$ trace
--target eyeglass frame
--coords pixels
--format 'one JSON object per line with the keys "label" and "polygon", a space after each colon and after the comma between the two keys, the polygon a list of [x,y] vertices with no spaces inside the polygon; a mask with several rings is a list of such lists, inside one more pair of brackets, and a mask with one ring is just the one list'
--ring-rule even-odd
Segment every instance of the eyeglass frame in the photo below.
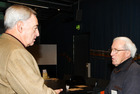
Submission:
{"label": "eyeglass frame", "polygon": [[119,49],[121,50],[117,49],[110,49],[110,53],[112,53],[113,50],[116,55],[119,51],[128,51],[128,49]]}

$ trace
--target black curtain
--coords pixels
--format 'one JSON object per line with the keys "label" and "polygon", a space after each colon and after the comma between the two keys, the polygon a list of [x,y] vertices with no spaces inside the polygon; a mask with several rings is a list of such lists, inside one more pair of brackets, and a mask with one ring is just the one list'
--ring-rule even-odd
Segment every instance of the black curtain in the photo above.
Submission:
{"label": "black curtain", "polygon": [[[140,40],[139,34],[140,36],[140,1],[138,0],[91,0],[83,2],[82,3],[82,22],[81,22],[83,27],[82,30],[84,32],[90,32],[91,36],[91,47],[92,49],[107,50],[109,49],[112,43],[113,38],[114,38],[118,36],[126,36],[130,38],[136,45],[138,49],[140,49],[139,38]],[[139,50],[138,51],[139,53]]]}
{"label": "black curtain", "polygon": [[[137,53],[139,53],[140,47],[140,42],[139,44],[140,36],[140,1],[138,0],[90,0],[86,0],[82,2],[81,1],[81,5],[80,9],[82,10],[82,16],[81,25],[82,27],[81,32],[90,32],[90,49],[97,50],[103,50],[107,51],[111,46],[113,38],[120,36],[126,36],[130,38],[136,45],[138,50]],[[92,77],[98,78],[109,79],[111,71],[112,71],[113,67],[113,66],[111,63],[111,58],[110,60],[107,58],[99,58],[97,59],[92,57],[92,55],[90,59],[91,65],[91,72]]]}

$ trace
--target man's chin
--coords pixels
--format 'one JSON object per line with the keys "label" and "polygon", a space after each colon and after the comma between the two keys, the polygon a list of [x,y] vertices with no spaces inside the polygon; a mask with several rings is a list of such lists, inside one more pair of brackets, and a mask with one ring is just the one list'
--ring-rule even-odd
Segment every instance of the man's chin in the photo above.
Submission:
{"label": "man's chin", "polygon": [[33,43],[32,43],[28,46],[33,46],[35,44]]}
{"label": "man's chin", "polygon": [[116,63],[112,61],[112,63],[115,67],[116,65]]}

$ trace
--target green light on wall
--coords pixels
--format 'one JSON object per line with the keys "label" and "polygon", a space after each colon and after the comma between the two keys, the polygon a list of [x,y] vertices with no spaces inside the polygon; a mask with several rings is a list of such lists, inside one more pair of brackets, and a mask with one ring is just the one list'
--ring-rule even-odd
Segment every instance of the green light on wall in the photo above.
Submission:
{"label": "green light on wall", "polygon": [[0,20],[3,20],[4,18],[4,16],[2,12],[0,12]]}
{"label": "green light on wall", "polygon": [[6,8],[8,4],[4,2],[0,2],[0,7],[2,8]]}
{"label": "green light on wall", "polygon": [[76,29],[79,30],[80,30],[80,25],[76,25]]}
{"label": "green light on wall", "polygon": [[[11,4],[3,2],[0,1],[0,8],[5,9],[9,6],[11,5]],[[4,18],[4,16],[3,12],[0,12],[0,20],[3,20]]]}

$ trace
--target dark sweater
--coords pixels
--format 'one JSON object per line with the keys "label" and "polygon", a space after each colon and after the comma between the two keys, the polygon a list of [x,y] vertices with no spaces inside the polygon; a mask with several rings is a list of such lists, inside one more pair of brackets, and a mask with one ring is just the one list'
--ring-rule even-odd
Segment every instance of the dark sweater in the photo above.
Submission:
{"label": "dark sweater", "polygon": [[128,59],[118,66],[112,71],[110,83],[109,84],[105,90],[105,94],[111,94],[111,90],[115,90],[117,93],[118,94],[140,94],[140,65],[135,62],[132,61],[132,58],[130,58]]}

